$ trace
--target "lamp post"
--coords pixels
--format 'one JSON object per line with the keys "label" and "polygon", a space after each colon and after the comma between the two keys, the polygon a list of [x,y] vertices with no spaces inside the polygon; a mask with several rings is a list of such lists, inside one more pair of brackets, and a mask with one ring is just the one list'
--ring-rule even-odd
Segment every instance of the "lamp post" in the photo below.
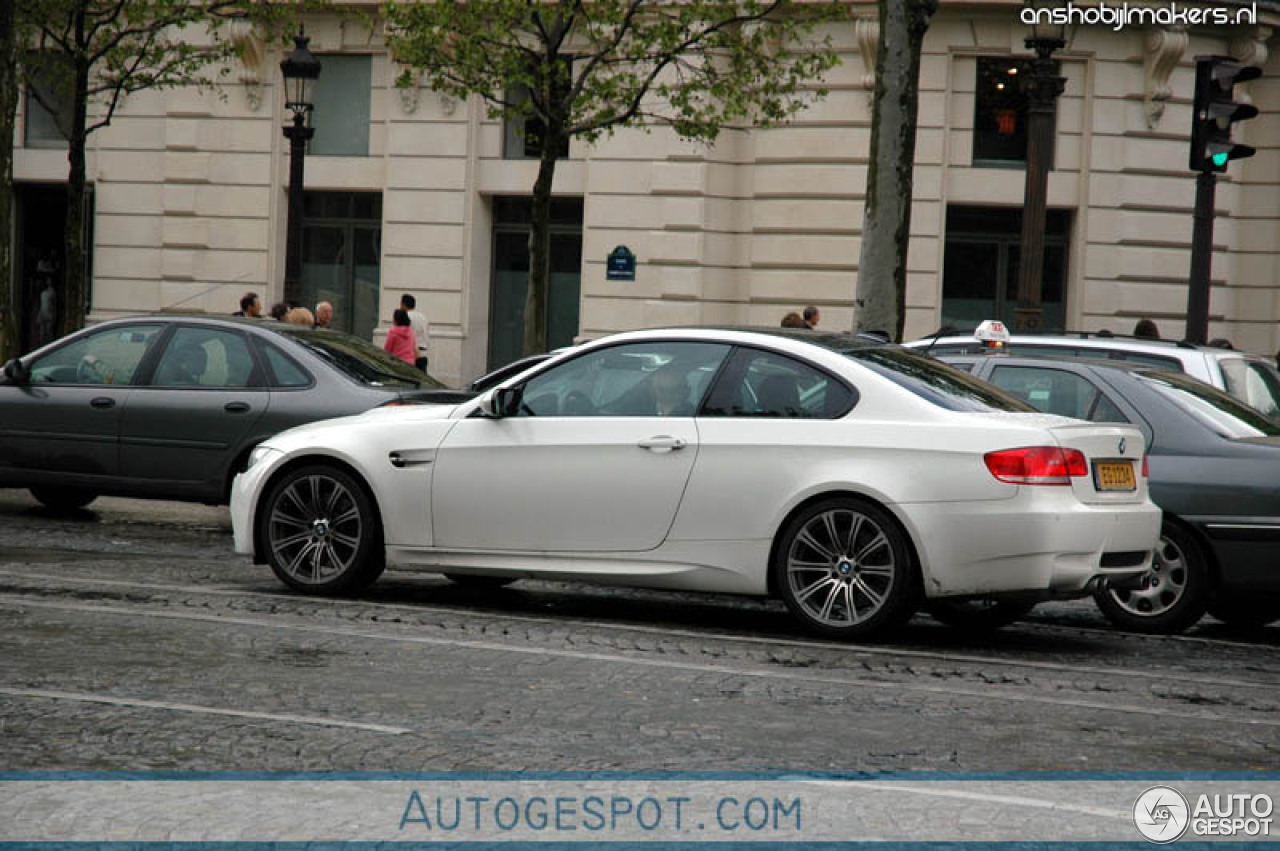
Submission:
{"label": "lamp post", "polygon": [[1018,282],[1017,329],[1023,331],[1039,331],[1042,325],[1042,285],[1048,173],[1051,165],[1056,99],[1064,90],[1065,78],[1058,76],[1052,54],[1065,46],[1065,23],[1052,23],[1053,11],[1058,4],[1041,0],[1027,0],[1026,9],[1032,17],[1031,35],[1025,39],[1025,45],[1036,53],[1022,82],[1023,90],[1028,99],[1027,144],[1024,197]]}
{"label": "lamp post", "polygon": [[301,303],[302,210],[306,143],[314,136],[314,129],[308,126],[308,117],[314,105],[310,102],[310,86],[319,76],[321,69],[320,62],[306,49],[309,42],[300,25],[298,34],[294,36],[294,48],[280,64],[284,79],[286,98],[285,108],[292,113],[292,124],[284,126],[284,137],[290,141],[290,170],[287,215],[287,236],[284,299],[291,308]]}

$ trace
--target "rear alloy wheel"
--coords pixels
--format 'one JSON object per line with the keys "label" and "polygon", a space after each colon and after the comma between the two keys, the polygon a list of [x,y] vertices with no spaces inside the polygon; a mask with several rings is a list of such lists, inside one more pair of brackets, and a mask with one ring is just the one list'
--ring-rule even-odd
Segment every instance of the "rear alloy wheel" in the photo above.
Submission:
{"label": "rear alloy wheel", "polygon": [[812,631],[839,638],[861,637],[897,626],[910,618],[919,602],[919,579],[905,536],[889,514],[874,505],[850,498],[835,498],[816,503],[797,515],[785,528],[777,546],[773,566],[775,585],[788,609]]}
{"label": "rear alloy wheel", "polygon": [[968,600],[957,600],[941,599],[929,601],[924,608],[934,618],[950,627],[972,632],[979,632],[996,630],[1020,620],[1036,606],[1036,602],[981,598]]}
{"label": "rear alloy wheel", "polygon": [[1259,628],[1280,619],[1280,598],[1272,596],[1251,597],[1243,594],[1222,594],[1209,603],[1207,612],[1234,629],[1247,630]]}
{"label": "rear alloy wheel", "polygon": [[1181,632],[1196,623],[1206,611],[1211,581],[1207,559],[1198,543],[1182,528],[1167,522],[1163,525],[1153,561],[1136,588],[1110,588],[1095,594],[1094,599],[1102,613],[1115,625],[1133,631],[1156,634],[1172,634]]}
{"label": "rear alloy wheel", "polygon": [[95,492],[83,489],[64,487],[48,487],[42,486],[30,488],[31,494],[40,502],[47,507],[58,511],[69,511],[84,508],[95,500],[99,495]]}
{"label": "rear alloy wheel", "polygon": [[342,470],[328,465],[311,465],[290,471],[274,484],[258,508],[261,538],[268,562],[279,579],[293,589],[311,594],[338,594],[358,591],[373,583],[383,571],[385,564],[381,526],[372,501],[354,477]]}
{"label": "rear alloy wheel", "polygon": [[450,581],[462,587],[478,589],[498,589],[517,581],[517,577],[511,577],[450,573],[445,575]]}

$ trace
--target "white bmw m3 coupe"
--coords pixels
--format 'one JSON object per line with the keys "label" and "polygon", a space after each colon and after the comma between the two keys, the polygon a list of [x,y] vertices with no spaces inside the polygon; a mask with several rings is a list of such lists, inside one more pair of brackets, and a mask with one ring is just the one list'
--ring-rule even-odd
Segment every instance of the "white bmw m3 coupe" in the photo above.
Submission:
{"label": "white bmw m3 coupe", "polygon": [[1136,428],[1043,415],[995,388],[921,354],[869,338],[796,332],[795,336],[738,330],[682,329],[620,333],[558,354],[464,404],[399,407],[297,427],[264,442],[234,484],[231,505],[237,551],[266,563],[289,587],[312,594],[348,593],[370,585],[388,565],[443,573],[458,582],[497,586],[527,576],[661,588],[778,596],[809,629],[837,637],[865,636],[902,622],[922,605],[954,623],[1007,622],[1040,600],[1086,595],[1108,584],[1140,580],[1153,554],[1162,514],[1148,498],[1143,437]]}

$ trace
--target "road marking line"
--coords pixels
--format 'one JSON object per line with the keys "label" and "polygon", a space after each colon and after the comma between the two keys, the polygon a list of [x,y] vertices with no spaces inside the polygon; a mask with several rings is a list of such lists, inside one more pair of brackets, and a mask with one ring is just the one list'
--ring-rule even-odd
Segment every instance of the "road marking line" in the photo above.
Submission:
{"label": "road marking line", "polygon": [[[879,656],[889,656],[986,665],[998,665],[1067,673],[1152,679],[1200,685],[1273,690],[1280,687],[1280,683],[1250,681],[1124,668],[1114,668],[947,653],[824,641],[737,635],[715,631],[670,629],[645,625],[633,625],[549,616],[507,614],[447,607],[301,596],[297,594],[245,591],[233,589],[60,576],[0,570],[0,577],[59,581],[71,584],[83,583],[219,596],[234,596],[330,605],[334,607],[373,607],[397,611],[473,616],[492,620],[596,628],[680,638],[712,639],[770,646],[833,650]],[[1101,630],[1092,631],[1112,636],[1130,634]],[[1258,645],[1240,643],[1242,647],[1257,649]],[[1213,639],[1200,639],[1220,643]]]}
{"label": "road marking line", "polygon": [[158,612],[137,608],[56,603],[41,601],[0,599],[0,608],[15,609],[32,608],[234,625],[383,641],[490,651],[508,655],[520,654],[763,679],[827,684],[857,688],[902,691],[948,697],[965,697],[986,701],[1007,701],[1209,722],[1226,725],[1239,724],[1267,727],[1280,727],[1280,718],[1231,716],[1208,712],[1189,712],[1141,706],[1028,695],[1001,689],[978,690],[776,670],[771,668],[739,667],[550,648],[541,648],[487,641],[437,638],[334,627],[323,627],[249,618],[174,612]]}
{"label": "road marking line", "polygon": [[114,697],[108,695],[50,690],[0,687],[0,694],[8,696],[109,704],[128,707],[156,709],[193,713],[229,716],[300,724],[347,728],[397,735],[413,732],[409,728],[405,728],[361,722],[287,714],[280,714],[222,708],[164,701]]}

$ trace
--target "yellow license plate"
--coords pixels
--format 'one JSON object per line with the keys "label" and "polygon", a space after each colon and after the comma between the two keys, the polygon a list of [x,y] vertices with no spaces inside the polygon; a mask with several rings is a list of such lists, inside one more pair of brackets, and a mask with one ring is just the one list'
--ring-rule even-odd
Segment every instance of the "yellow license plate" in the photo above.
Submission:
{"label": "yellow license plate", "polygon": [[1130,491],[1136,489],[1136,479],[1133,462],[1127,461],[1121,462],[1095,462],[1095,479],[1098,491],[1115,491],[1119,490]]}

